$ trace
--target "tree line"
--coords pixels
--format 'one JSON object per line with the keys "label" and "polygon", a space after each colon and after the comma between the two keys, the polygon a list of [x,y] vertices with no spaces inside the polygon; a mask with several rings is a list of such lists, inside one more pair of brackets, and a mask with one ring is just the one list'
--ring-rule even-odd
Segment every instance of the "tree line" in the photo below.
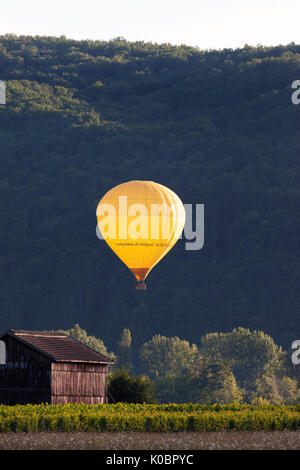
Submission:
{"label": "tree line", "polygon": [[294,404],[300,401],[300,369],[291,362],[291,353],[278,346],[270,336],[261,331],[252,331],[241,327],[226,333],[210,333],[201,337],[198,346],[178,337],[167,337],[157,334],[142,345],[136,358],[132,349],[132,337],[129,329],[123,329],[120,339],[117,344],[116,353],[108,352],[102,340],[89,335],[77,324],[65,332],[116,361],[110,370],[109,389],[111,401],[140,402],[183,403],[189,402],[209,404],[220,403],[253,403]]}

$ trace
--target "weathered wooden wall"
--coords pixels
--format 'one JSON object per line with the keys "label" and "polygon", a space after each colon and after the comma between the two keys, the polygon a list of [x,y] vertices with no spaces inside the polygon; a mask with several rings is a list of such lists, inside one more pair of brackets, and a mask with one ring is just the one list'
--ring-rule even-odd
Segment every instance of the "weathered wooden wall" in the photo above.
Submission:
{"label": "weathered wooden wall", "polygon": [[52,363],[52,378],[51,403],[55,404],[73,402],[92,404],[106,403],[107,394],[107,366],[100,364],[92,364],[72,363]]}
{"label": "weathered wooden wall", "polygon": [[11,404],[16,404],[50,402],[51,398],[51,363],[50,359],[12,337],[7,335],[0,339],[6,343],[6,364],[0,364],[0,403]]}
{"label": "weathered wooden wall", "polygon": [[89,404],[105,403],[107,399],[107,365],[70,362],[54,362],[46,356],[11,336],[7,335],[0,339],[6,343],[6,364],[0,364],[0,403],[11,404],[39,403],[44,402],[55,404],[74,402],[81,402]]}

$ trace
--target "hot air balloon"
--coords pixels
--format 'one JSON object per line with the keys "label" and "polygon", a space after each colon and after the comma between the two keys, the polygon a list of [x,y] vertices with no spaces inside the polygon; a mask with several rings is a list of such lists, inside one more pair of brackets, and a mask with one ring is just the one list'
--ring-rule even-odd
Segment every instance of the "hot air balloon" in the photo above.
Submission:
{"label": "hot air balloon", "polygon": [[96,213],[98,226],[102,236],[109,246],[131,271],[136,278],[136,290],[146,290],[145,279],[154,266],[170,251],[182,233],[185,221],[185,209],[179,197],[170,189],[160,184],[150,181],[142,181],[136,180],[123,183],[109,190],[99,202]]}

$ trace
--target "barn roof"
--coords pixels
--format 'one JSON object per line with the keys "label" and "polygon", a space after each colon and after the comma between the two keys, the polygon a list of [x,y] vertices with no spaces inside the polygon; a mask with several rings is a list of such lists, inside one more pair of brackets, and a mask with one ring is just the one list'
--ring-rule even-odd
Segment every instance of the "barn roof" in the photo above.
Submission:
{"label": "barn roof", "polygon": [[8,334],[39,352],[47,356],[55,362],[73,362],[96,363],[109,364],[114,362],[113,360],[75,339],[65,334],[51,331],[35,331],[11,329],[0,335],[0,338]]}

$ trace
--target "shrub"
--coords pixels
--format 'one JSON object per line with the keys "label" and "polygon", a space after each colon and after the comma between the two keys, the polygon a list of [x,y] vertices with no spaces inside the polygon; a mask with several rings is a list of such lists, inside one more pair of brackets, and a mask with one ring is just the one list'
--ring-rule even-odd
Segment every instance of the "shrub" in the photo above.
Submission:
{"label": "shrub", "polygon": [[110,374],[108,385],[108,393],[110,398],[115,402],[140,403],[150,403],[154,402],[154,386],[148,377],[144,376],[136,376],[132,375],[125,369],[116,369]]}

